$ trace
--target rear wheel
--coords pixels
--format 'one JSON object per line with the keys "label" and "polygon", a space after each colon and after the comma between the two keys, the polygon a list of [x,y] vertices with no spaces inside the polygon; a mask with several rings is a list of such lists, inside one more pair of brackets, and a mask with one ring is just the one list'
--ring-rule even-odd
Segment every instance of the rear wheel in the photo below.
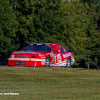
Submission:
{"label": "rear wheel", "polygon": [[71,68],[71,60],[70,56],[67,60],[66,66],[67,68]]}
{"label": "rear wheel", "polygon": [[50,57],[48,55],[46,58],[46,63],[45,67],[50,67]]}

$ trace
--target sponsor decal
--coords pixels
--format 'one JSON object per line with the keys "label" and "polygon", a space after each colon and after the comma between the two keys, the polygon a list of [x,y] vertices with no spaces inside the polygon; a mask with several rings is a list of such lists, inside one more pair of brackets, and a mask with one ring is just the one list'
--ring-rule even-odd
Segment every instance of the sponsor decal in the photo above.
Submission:
{"label": "sponsor decal", "polygon": [[57,54],[57,59],[58,63],[61,63],[62,62],[61,55],[62,54]]}
{"label": "sponsor decal", "polygon": [[53,57],[52,59],[54,60],[56,58]]}
{"label": "sponsor decal", "polygon": [[66,57],[71,56],[71,53],[67,53],[69,54],[63,54],[63,58],[68,58]]}
{"label": "sponsor decal", "polygon": [[39,54],[40,57],[46,56],[43,54]]}
{"label": "sponsor decal", "polygon": [[43,65],[45,65],[45,61],[42,60],[41,63]]}
{"label": "sponsor decal", "polygon": [[53,56],[52,59],[52,63],[56,63],[56,56]]}
{"label": "sponsor decal", "polygon": [[64,62],[53,64],[52,62],[51,66],[66,66],[66,62],[62,61]]}
{"label": "sponsor decal", "polygon": [[50,55],[51,58],[53,56],[53,52],[51,52]]}
{"label": "sponsor decal", "polygon": [[41,57],[43,59],[47,57]]}

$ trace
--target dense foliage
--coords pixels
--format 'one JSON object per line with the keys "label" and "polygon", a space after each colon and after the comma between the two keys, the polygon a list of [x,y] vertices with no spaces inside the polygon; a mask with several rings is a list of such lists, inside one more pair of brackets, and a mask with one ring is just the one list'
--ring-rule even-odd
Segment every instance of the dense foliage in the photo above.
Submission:
{"label": "dense foliage", "polygon": [[49,42],[60,43],[65,49],[69,50],[73,50],[73,53],[75,58],[75,62],[74,66],[79,66],[83,67],[87,66],[88,67],[93,65],[94,66],[99,66],[100,60],[100,54],[99,56],[100,50],[100,17],[99,2],[100,0],[96,0],[98,1],[96,3],[95,0],[91,0],[88,2],[89,0],[39,0],[4,0],[0,1],[0,52],[0,62],[3,64],[4,59],[6,62],[11,52],[19,50],[21,50],[23,47],[32,42]]}

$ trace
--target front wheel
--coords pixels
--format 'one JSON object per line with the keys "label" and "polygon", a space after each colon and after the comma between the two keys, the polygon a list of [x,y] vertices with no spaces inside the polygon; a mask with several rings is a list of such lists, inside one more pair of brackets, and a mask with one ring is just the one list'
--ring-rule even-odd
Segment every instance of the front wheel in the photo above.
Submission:
{"label": "front wheel", "polygon": [[46,63],[45,67],[50,67],[50,57],[48,55],[46,58]]}
{"label": "front wheel", "polygon": [[66,66],[67,68],[71,68],[71,60],[70,56],[67,60]]}

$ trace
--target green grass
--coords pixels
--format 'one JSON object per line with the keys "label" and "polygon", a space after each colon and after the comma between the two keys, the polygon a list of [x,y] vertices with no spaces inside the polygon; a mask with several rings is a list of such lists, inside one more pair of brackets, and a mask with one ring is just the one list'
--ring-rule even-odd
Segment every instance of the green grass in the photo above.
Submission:
{"label": "green grass", "polygon": [[0,93],[8,93],[12,92],[13,93],[19,93],[19,95],[0,95],[0,100],[100,100],[100,70],[76,69],[70,68],[72,69],[64,68],[52,68],[54,67],[48,68],[42,68],[24,67],[0,67]]}

